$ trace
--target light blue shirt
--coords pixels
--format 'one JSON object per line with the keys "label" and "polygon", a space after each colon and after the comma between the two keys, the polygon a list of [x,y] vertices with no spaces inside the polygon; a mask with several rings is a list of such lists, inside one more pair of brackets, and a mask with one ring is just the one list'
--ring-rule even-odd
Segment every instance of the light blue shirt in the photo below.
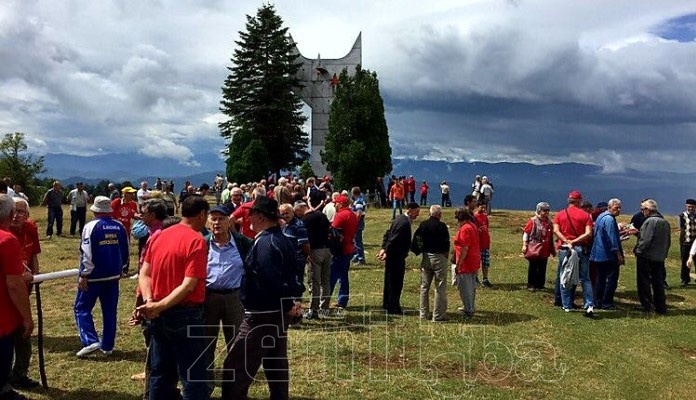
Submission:
{"label": "light blue shirt", "polygon": [[243,261],[234,240],[231,236],[229,242],[220,248],[212,239],[209,244],[208,255],[206,288],[214,290],[228,290],[240,288],[244,270]]}

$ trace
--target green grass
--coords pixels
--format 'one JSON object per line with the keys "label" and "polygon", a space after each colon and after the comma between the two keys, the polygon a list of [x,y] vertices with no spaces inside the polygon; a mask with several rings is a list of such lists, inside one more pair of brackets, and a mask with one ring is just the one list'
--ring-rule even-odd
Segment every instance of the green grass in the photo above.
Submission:
{"label": "green grass", "polygon": [[[679,263],[676,231],[668,264],[668,280],[673,289],[668,292],[669,315],[659,317],[631,311],[637,300],[635,285],[635,259],[629,254],[635,240],[626,241],[627,265],[622,268],[617,297],[618,311],[598,312],[597,320],[584,319],[580,313],[564,313],[553,307],[553,291],[526,292],[526,261],[520,256],[521,228],[531,213],[494,211],[492,218],[491,278],[495,288],[477,290],[477,316],[465,322],[455,311],[461,305],[455,288],[448,288],[450,323],[421,322],[417,317],[420,258],[409,256],[402,302],[409,315],[402,317],[387,317],[380,311],[383,265],[375,259],[384,230],[389,226],[390,211],[370,209],[367,218],[365,236],[368,264],[351,269],[351,301],[346,313],[321,321],[311,321],[290,332],[291,398],[296,399],[420,399],[424,398],[555,399],[577,398],[584,399],[688,399],[696,394],[693,373],[696,369],[696,288],[679,288]],[[100,354],[80,360],[73,355],[81,348],[72,311],[77,283],[67,279],[42,284],[45,332],[45,351],[50,391],[29,393],[33,399],[67,399],[114,400],[139,398],[142,383],[130,381],[130,375],[143,371],[144,345],[139,329],[126,326],[134,301],[135,280],[122,280],[115,354],[108,358]],[[78,238],[55,238],[42,242],[41,269],[45,272],[77,267]],[[265,382],[255,383],[250,391],[254,398],[268,398]],[[32,216],[38,219],[41,238],[45,229],[45,209],[32,208]],[[546,286],[551,288],[556,268],[555,259],[549,261]],[[452,235],[456,226],[451,208],[444,211]],[[32,358],[31,375],[38,379],[37,357]],[[94,314],[100,326],[98,306]],[[427,217],[424,209],[419,221]],[[677,221],[669,219],[674,229]]]}

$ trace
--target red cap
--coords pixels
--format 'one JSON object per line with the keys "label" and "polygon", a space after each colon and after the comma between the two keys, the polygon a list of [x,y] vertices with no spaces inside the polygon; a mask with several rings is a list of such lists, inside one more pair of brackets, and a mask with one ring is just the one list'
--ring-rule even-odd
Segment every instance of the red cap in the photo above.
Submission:
{"label": "red cap", "polygon": [[349,202],[348,197],[344,195],[338,195],[334,201],[335,203],[348,204]]}
{"label": "red cap", "polygon": [[568,194],[568,198],[571,199],[578,200],[582,200],[582,196],[580,192],[578,191],[573,191]]}

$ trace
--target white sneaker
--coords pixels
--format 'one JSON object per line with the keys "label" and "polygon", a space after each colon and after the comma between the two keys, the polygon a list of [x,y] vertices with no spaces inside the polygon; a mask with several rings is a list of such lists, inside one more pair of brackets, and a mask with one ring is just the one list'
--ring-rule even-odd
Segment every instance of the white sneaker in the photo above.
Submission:
{"label": "white sneaker", "polygon": [[139,279],[139,275],[136,273],[129,277],[130,278],[128,279],[135,280]]}
{"label": "white sneaker", "polygon": [[111,355],[113,352],[113,350],[109,350],[109,351],[102,350],[102,353],[107,356]]}
{"label": "white sneaker", "polygon": [[89,345],[85,347],[84,347],[79,351],[76,354],[77,357],[83,357],[91,353],[100,349],[100,345],[99,341]]}

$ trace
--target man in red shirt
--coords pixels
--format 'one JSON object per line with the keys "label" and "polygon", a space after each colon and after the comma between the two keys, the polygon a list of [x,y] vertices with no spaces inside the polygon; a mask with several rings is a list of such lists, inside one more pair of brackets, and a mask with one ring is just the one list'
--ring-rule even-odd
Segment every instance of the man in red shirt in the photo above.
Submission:
{"label": "man in red shirt", "polygon": [[15,335],[19,334],[27,338],[31,335],[34,325],[30,308],[27,288],[24,276],[24,268],[22,264],[21,247],[17,238],[8,231],[14,216],[14,201],[6,195],[0,193],[0,304],[2,304],[2,312],[0,312],[0,398],[17,399],[24,398],[8,386],[14,353],[14,345]]}
{"label": "man in red shirt", "polygon": [[182,221],[156,235],[149,244],[139,277],[139,286],[145,303],[137,308],[136,312],[148,319],[152,336],[150,348],[151,371],[149,381],[149,397],[156,399],[178,398],[177,382],[182,381],[186,399],[205,399],[208,395],[206,380],[206,359],[203,355],[206,343],[203,310],[207,272],[207,249],[205,240],[199,232],[205,227],[209,205],[202,196],[188,196],[182,204]]}
{"label": "man in red shirt", "polygon": [[483,287],[491,288],[492,286],[489,280],[490,254],[490,241],[489,218],[487,212],[487,203],[482,199],[477,202],[477,207],[476,211],[473,215],[479,234],[479,238],[482,273],[483,278],[482,283]]}
{"label": "man in red shirt", "polygon": [[[28,293],[31,291],[31,283],[33,276],[39,273],[39,268],[38,255],[41,251],[37,226],[35,222],[29,218],[29,206],[26,200],[16,197],[13,198],[15,205],[15,215],[10,226],[10,232],[19,240],[22,251],[22,261],[25,268],[24,278],[27,283]],[[39,386],[38,382],[28,377],[28,372],[31,356],[31,342],[29,338],[18,334],[15,338],[15,359],[10,381],[12,386],[23,389],[31,389]]]}
{"label": "man in red shirt", "polygon": [[576,287],[562,287],[560,280],[565,259],[575,252],[579,258],[579,276],[583,291],[585,316],[592,318],[594,305],[591,281],[589,275],[589,249],[592,245],[593,223],[590,214],[581,209],[582,195],[577,191],[571,191],[568,196],[568,207],[558,212],[553,220],[554,232],[557,239],[558,261],[559,259],[556,284],[555,305],[561,307],[567,312],[571,311],[574,307],[573,301]]}
{"label": "man in red shirt", "polygon": [[260,196],[267,196],[264,188],[258,187],[252,193],[250,202],[243,203],[232,213],[231,222],[240,225],[240,233],[249,238],[254,239],[257,233],[253,228],[252,230],[251,222],[249,217],[250,211],[253,206],[255,199]]}
{"label": "man in red shirt", "polygon": [[358,229],[359,221],[355,213],[350,210],[348,197],[344,195],[339,195],[334,201],[337,210],[332,223],[332,227],[342,233],[343,237],[341,255],[333,255],[330,270],[330,294],[332,295],[337,282],[340,281],[341,285],[338,293],[336,306],[340,308],[346,308],[349,300],[349,276],[348,272],[351,258],[355,250],[354,245],[354,239]]}
{"label": "man in red shirt", "polygon": [[129,185],[121,189],[122,194],[122,198],[117,198],[112,201],[111,205],[112,211],[113,209],[112,217],[123,224],[127,232],[129,240],[131,235],[131,220],[135,217],[138,212],[138,204],[134,200],[134,194],[137,191]]}
{"label": "man in red shirt", "polygon": [[413,175],[409,175],[411,176],[406,180],[406,191],[408,195],[410,203],[411,202],[415,202],[415,197],[416,183],[415,179]]}

